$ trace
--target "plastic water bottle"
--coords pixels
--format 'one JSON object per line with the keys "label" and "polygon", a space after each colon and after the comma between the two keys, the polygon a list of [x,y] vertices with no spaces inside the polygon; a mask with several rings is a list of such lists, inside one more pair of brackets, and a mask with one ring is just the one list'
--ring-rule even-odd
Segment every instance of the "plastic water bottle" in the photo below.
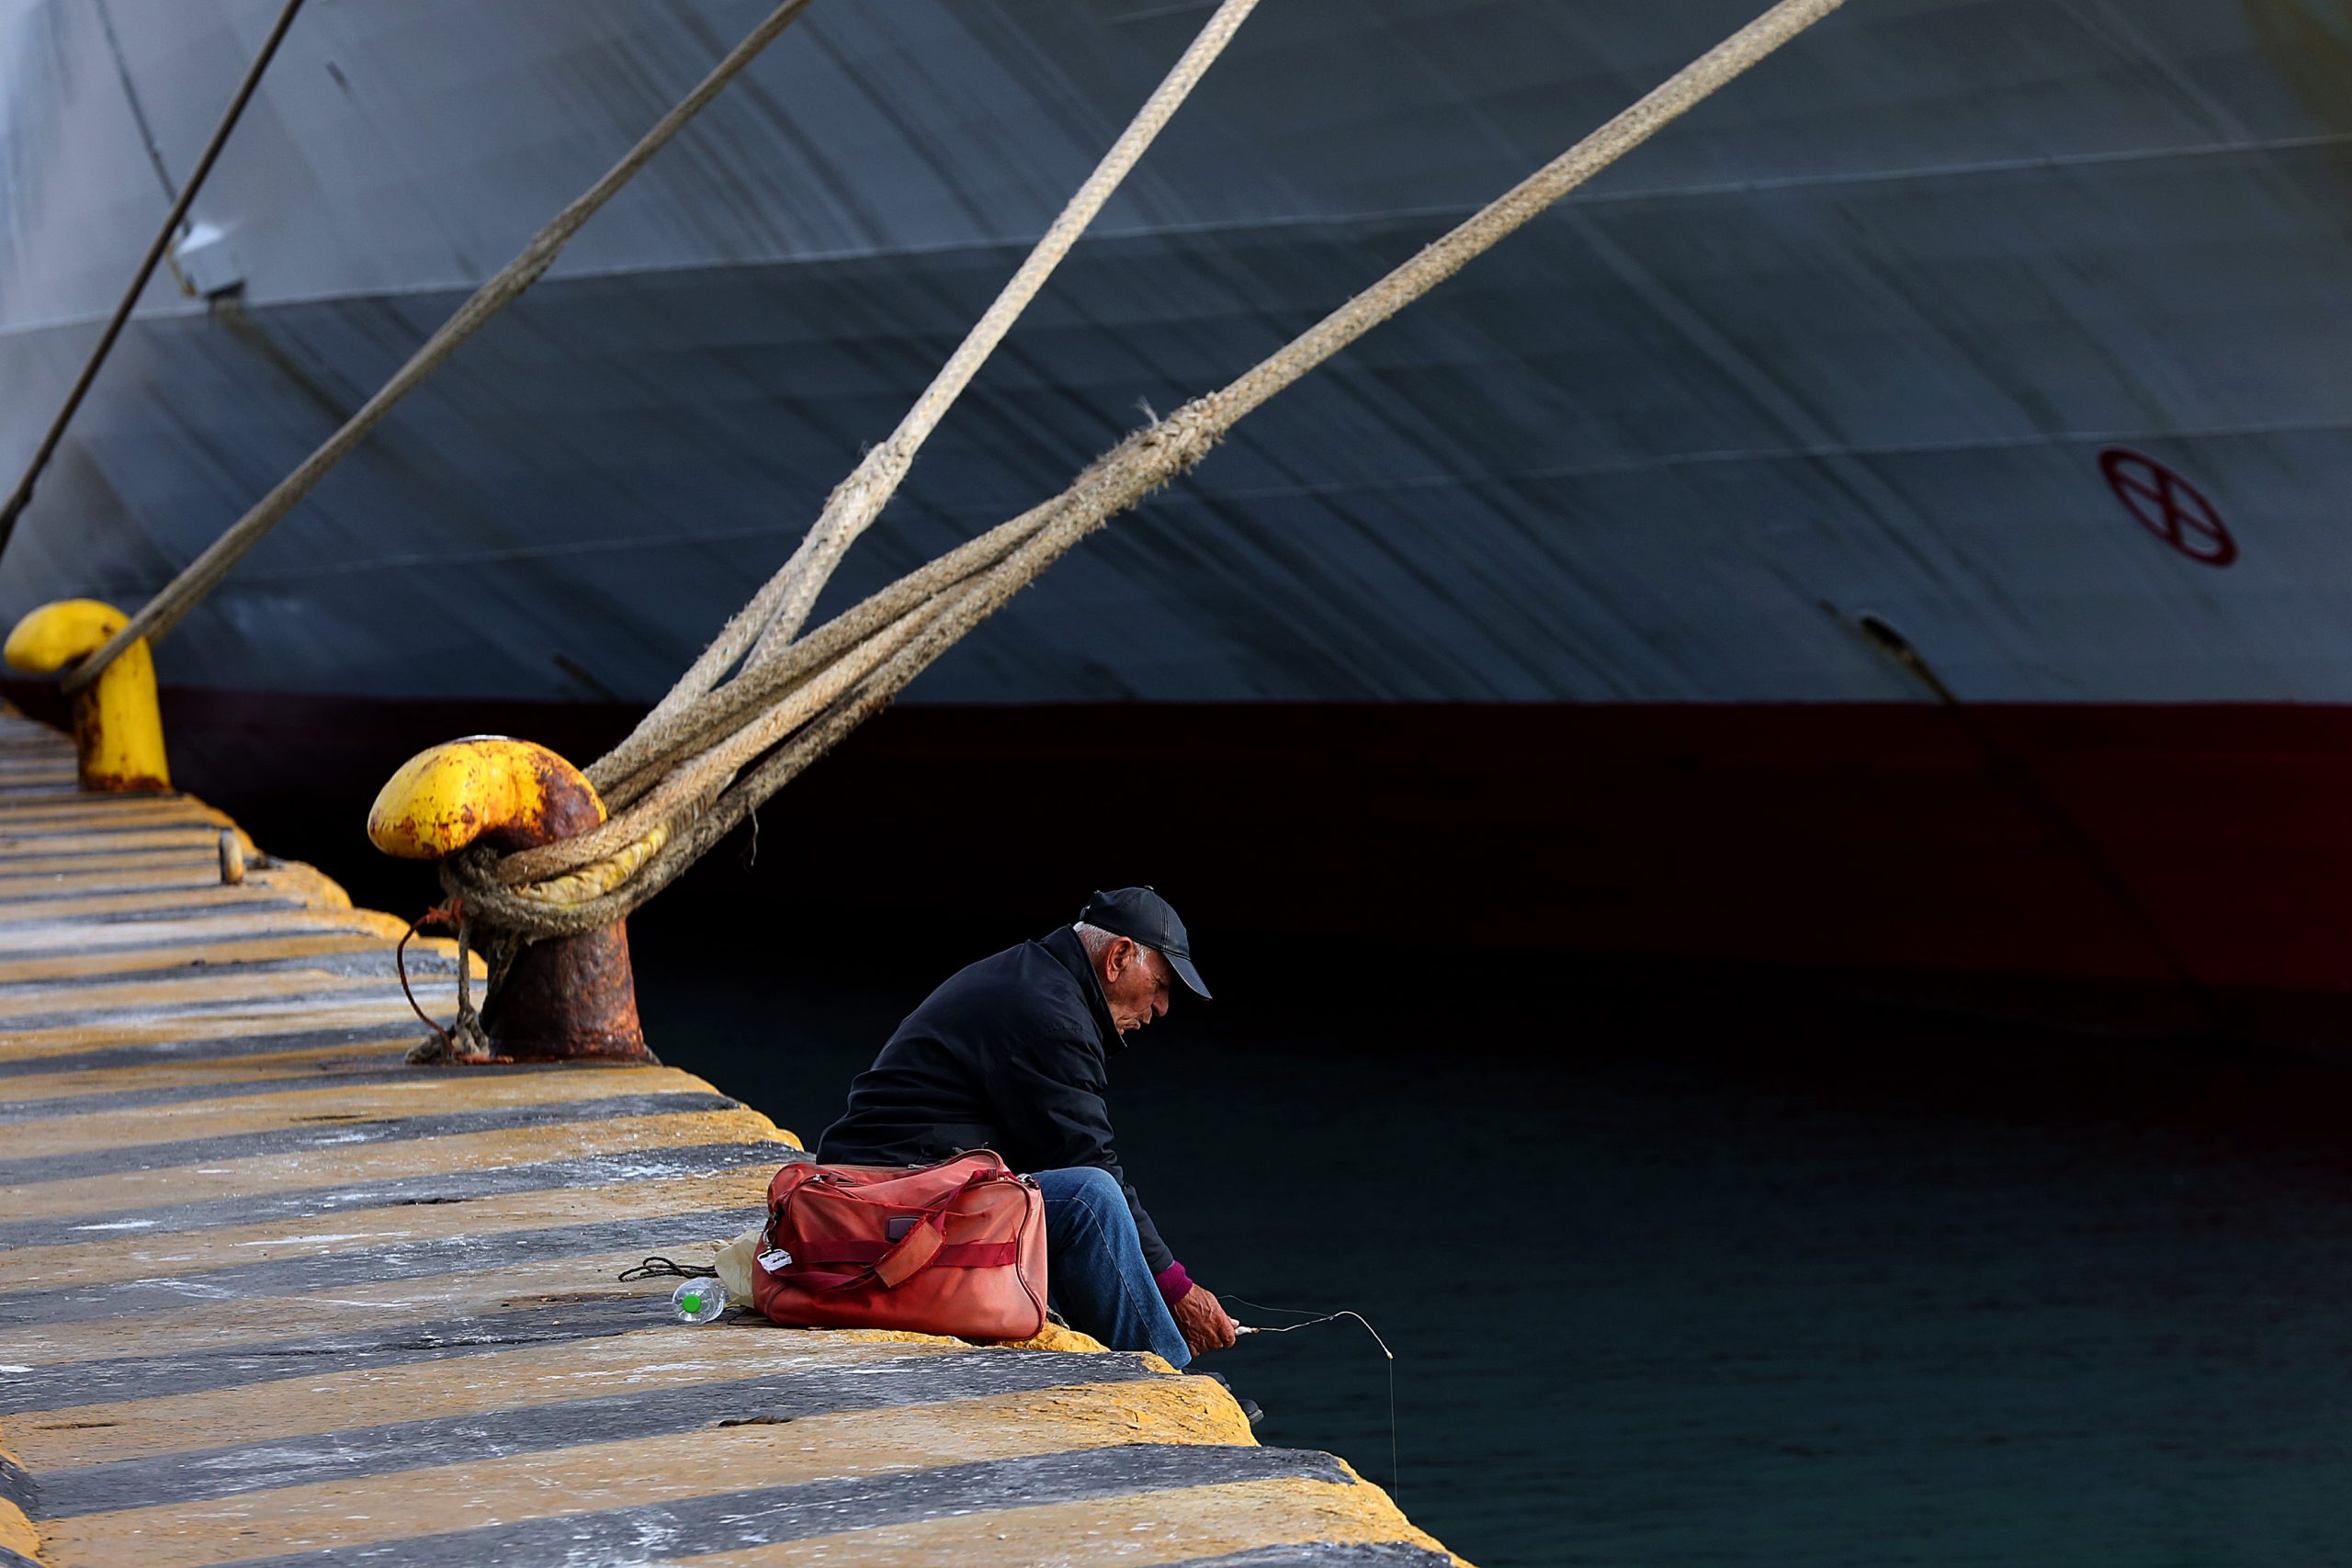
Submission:
{"label": "plastic water bottle", "polygon": [[672,1311],[677,1320],[687,1324],[701,1325],[712,1322],[724,1312],[728,1304],[727,1292],[717,1277],[700,1277],[682,1281],[673,1292],[671,1301]]}

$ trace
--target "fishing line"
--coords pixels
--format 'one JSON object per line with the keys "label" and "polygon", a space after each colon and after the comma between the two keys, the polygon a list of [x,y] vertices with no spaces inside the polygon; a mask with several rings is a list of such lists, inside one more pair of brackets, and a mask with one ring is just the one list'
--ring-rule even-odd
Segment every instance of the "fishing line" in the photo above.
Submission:
{"label": "fishing line", "polygon": [[1307,1320],[1283,1325],[1250,1325],[1235,1324],[1238,1334],[1283,1334],[1352,1317],[1363,1327],[1382,1351],[1387,1362],[1388,1408],[1391,1441],[1391,1497],[1401,1505],[1401,1478],[1398,1456],[1398,1433],[1396,1399],[1396,1356],[1368,1319],[1356,1311],[1345,1310],[1317,1314],[1296,1309],[1278,1308],[1228,1294],[1220,1298],[1255,1310],[1301,1317]]}

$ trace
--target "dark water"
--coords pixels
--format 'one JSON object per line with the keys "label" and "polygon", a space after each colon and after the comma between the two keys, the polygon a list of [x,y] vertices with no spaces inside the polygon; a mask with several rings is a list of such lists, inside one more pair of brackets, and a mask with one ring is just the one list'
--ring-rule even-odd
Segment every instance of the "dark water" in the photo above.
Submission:
{"label": "dark water", "polygon": [[[1209,1287],[1275,1304],[1363,1311],[1396,1348],[1402,1501],[1416,1519],[1484,1568],[1518,1564],[2073,1564],[2311,1568],[2352,1558],[2352,1074],[2327,1063],[2110,1041],[1748,994],[1724,985],[1605,983],[1534,958],[1424,966],[1408,957],[1306,943],[1227,958],[1216,1003],[1181,1007],[1114,1066],[1124,1157],[1179,1255]],[[931,984],[1007,932],[956,939],[879,931],[859,950],[695,942],[651,929],[639,936],[640,993],[656,1047],[813,1140],[891,1024]],[[1351,1324],[1250,1340],[1211,1362],[1269,1408],[1265,1441],[1337,1450],[1374,1480],[1392,1480],[1386,1363]]]}

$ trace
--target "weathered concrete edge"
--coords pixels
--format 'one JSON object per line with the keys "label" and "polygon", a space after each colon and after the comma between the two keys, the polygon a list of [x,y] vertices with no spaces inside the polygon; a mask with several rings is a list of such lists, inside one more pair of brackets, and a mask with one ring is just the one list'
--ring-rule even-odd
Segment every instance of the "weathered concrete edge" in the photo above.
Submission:
{"label": "weathered concrete edge", "polygon": [[[1247,1564],[1306,1563],[1320,1565],[1340,1562],[1388,1564],[1464,1562],[1457,1555],[1431,1553],[1410,1542],[1399,1540],[1376,1546],[1298,1545],[1264,1548],[1235,1554],[1229,1560],[1235,1568]],[[14,1501],[0,1501],[0,1568],[42,1568],[40,1538],[27,1509]],[[1385,1512],[1424,1541],[1430,1538],[1416,1529],[1383,1489],[1366,1481],[1337,1456],[1260,1450],[1252,1441],[1247,1449],[1227,1450],[1238,1459],[1251,1452],[1276,1462],[1275,1469],[1301,1461],[1321,1461],[1386,1505]],[[275,865],[299,874],[303,884],[300,894],[304,906],[348,910],[354,908],[345,890],[313,868],[288,862],[274,862]],[[7,1449],[0,1446],[0,1482],[21,1483],[0,1486],[0,1497],[17,1492],[38,1509],[40,1483],[11,1462]],[[365,972],[364,955],[336,955],[285,961],[284,967],[324,968],[335,972]],[[1081,1452],[1043,1456],[1033,1461],[1091,1468],[1096,1460]],[[781,1153],[798,1149],[798,1139],[760,1115],[775,1137],[775,1145]],[[258,853],[249,836],[241,826],[235,829],[250,852]],[[713,1099],[728,1099],[695,1075],[685,1075],[709,1089]],[[215,809],[184,794],[180,799],[208,812]],[[1205,1450],[1181,1461],[1188,1466],[1207,1458]],[[0,714],[22,717],[1,702]],[[1213,1560],[1222,1566],[1228,1559],[1201,1560],[1204,1568]],[[275,969],[281,964],[239,965]],[[5,1438],[5,1418],[0,1418],[0,1438]],[[454,966],[434,964],[428,958],[427,968]],[[111,976],[92,976],[103,983]]]}

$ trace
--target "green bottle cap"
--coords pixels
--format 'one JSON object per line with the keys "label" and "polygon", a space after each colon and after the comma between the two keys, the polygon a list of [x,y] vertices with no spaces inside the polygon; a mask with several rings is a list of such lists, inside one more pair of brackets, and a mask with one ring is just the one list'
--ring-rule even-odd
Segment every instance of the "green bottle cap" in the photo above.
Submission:
{"label": "green bottle cap", "polygon": [[680,1304],[687,1313],[697,1313],[702,1310],[703,1299],[698,1292],[690,1292],[680,1296]]}

